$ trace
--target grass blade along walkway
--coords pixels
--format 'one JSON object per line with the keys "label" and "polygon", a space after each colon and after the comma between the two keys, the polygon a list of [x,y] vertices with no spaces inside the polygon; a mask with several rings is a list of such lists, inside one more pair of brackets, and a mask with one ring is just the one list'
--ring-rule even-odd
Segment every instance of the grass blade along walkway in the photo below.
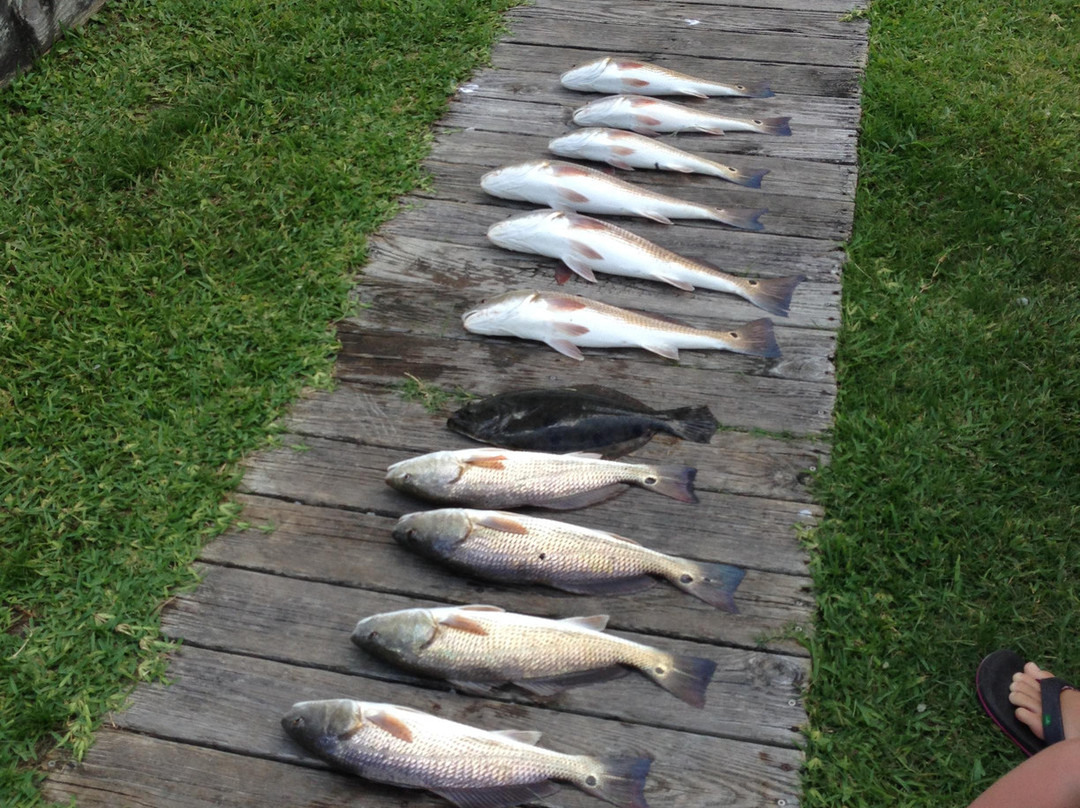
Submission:
{"label": "grass blade along walkway", "polygon": [[205,539],[221,530],[234,512],[221,501],[237,480],[236,462],[272,434],[274,419],[304,385],[327,385],[336,343],[330,323],[343,314],[353,276],[364,260],[364,238],[395,209],[395,198],[423,181],[417,166],[450,93],[486,55],[507,0],[365,0],[360,4],[161,0],[107,5],[86,27],[64,39],[34,70],[0,93],[0,217],[3,234],[0,340],[0,794],[20,805],[35,801],[33,765],[56,743],[63,754],[85,750],[95,725],[135,680],[161,673],[157,610],[171,592],[194,581],[188,565]]}
{"label": "grass blade along walkway", "polygon": [[983,653],[1007,645],[1065,675],[1080,679],[1080,282],[1080,151],[1080,17],[1074,4],[1041,0],[1019,5],[998,0],[959,0],[947,4],[900,0],[872,0],[855,228],[844,283],[844,325],[838,359],[839,392],[832,464],[818,479],[817,494],[829,517],[812,537],[820,608],[809,707],[812,725],[805,782],[805,806],[961,806],[1021,759],[1014,747],[982,717],[973,690],[974,669]]}

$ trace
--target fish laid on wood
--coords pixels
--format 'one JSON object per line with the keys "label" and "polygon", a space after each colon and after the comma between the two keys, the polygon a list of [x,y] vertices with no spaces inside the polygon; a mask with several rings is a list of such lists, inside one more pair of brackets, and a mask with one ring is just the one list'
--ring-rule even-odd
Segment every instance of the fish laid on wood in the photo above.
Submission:
{"label": "fish laid on wood", "polygon": [[609,93],[633,92],[643,95],[683,95],[706,98],[711,96],[765,98],[775,95],[766,82],[752,87],[740,84],[730,84],[697,78],[653,64],[637,60],[603,57],[587,63],[577,66],[563,73],[559,79],[565,88],[579,91]]}
{"label": "fish laid on wood", "polygon": [[584,359],[579,347],[620,348],[639,347],[669,359],[678,360],[680,349],[712,349],[771,358],[780,356],[771,321],[764,318],[724,331],[698,329],[658,316],[620,308],[577,296],[554,292],[520,290],[510,292],[482,301],[480,305],[462,315],[464,327],[469,332],[494,336],[510,336],[540,341],[562,354],[580,361]]}
{"label": "fish laid on wood", "polygon": [[759,119],[740,119],[692,108],[688,106],[639,95],[617,95],[596,100],[576,110],[573,114],[573,121],[582,126],[614,127],[648,135],[689,131],[723,135],[726,131],[741,131],[784,136],[791,135],[790,117],[775,117]]}
{"label": "fish laid on wood", "polygon": [[686,703],[703,708],[706,690],[717,664],[701,657],[678,655],[602,632],[608,621],[608,615],[551,619],[509,612],[493,606],[469,605],[434,608],[415,608],[373,615],[358,622],[352,634],[353,643],[390,663],[419,674],[449,681],[457,690],[487,696],[497,687],[511,683],[539,697],[552,696],[568,688],[613,679],[635,669]]}
{"label": "fish laid on wood", "polygon": [[658,432],[699,443],[709,443],[719,425],[707,406],[695,406],[664,410],[654,410],[625,393],[601,386],[585,385],[577,387],[512,391],[469,402],[452,414],[447,421],[448,428],[482,442],[507,448],[543,452],[599,452],[606,458],[618,457],[643,446]]}
{"label": "fish laid on wood", "polygon": [[464,509],[440,509],[403,515],[392,532],[395,540],[420,555],[443,563],[457,571],[497,582],[515,584],[540,584],[576,594],[611,595],[636,592],[651,586],[657,577],[710,605],[731,612],[738,612],[733,596],[746,571],[728,564],[701,562],[663,554],[615,534],[551,520],[505,512]]}
{"label": "fish laid on wood", "polygon": [[654,169],[686,173],[696,173],[717,177],[745,187],[760,188],[763,177],[769,173],[768,169],[741,169],[703,158],[649,137],[620,129],[588,127],[551,140],[547,149],[558,156],[603,162],[623,170]]}
{"label": "fish laid on wood", "polygon": [[697,503],[693,485],[696,469],[682,465],[639,463],[605,460],[594,454],[556,454],[484,448],[434,452],[398,462],[388,468],[385,482],[395,489],[437,503],[492,508],[532,506],[561,510],[581,508],[618,496],[630,485],[635,485],[685,503]]}
{"label": "fish laid on wood", "polygon": [[[701,288],[734,294],[775,315],[788,317],[792,295],[805,276],[765,279],[744,278],[728,274],[707,264],[691,260],[663,248],[623,228],[582,214],[545,209],[512,217],[492,225],[487,232],[487,238],[500,247],[517,251],[543,255],[561,260],[565,266],[589,282],[596,282],[594,271],[663,282],[686,291]],[[561,268],[556,274],[556,281],[562,285],[572,275]]]}
{"label": "fish laid on wood", "polygon": [[482,175],[481,186],[485,192],[497,197],[546,205],[555,209],[612,215],[638,216],[669,225],[673,219],[702,219],[720,222],[741,229],[760,230],[764,227],[758,220],[768,209],[716,208],[650,191],[614,178],[600,171],[583,166],[559,161],[537,160],[498,168]]}
{"label": "fish laid on wood", "polygon": [[565,754],[535,746],[541,733],[528,731],[487,731],[398,705],[339,699],[295,703],[281,722],[286,733],[303,748],[341,770],[378,782],[434,792],[460,808],[506,808],[547,798],[558,790],[553,781],[566,781],[585,792],[622,808],[649,808],[642,793],[652,758],[586,756]]}

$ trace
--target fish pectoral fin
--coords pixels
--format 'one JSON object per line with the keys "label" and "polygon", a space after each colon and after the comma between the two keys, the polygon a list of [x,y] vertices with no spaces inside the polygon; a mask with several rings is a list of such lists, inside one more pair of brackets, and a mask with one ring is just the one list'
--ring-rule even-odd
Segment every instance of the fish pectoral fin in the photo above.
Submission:
{"label": "fish pectoral fin", "polygon": [[475,621],[461,614],[450,614],[443,618],[439,621],[440,625],[449,628],[476,635],[485,636],[488,634],[487,630],[481,625]]}
{"label": "fish pectoral fin", "polygon": [[595,260],[603,260],[604,256],[594,248],[583,242],[575,240],[571,240],[570,245],[576,254]]}
{"label": "fish pectoral fin", "polygon": [[556,322],[552,324],[553,329],[562,334],[569,337],[581,336],[590,332],[588,327],[579,324]]}
{"label": "fish pectoral fin", "polygon": [[365,718],[372,724],[378,727],[398,739],[408,743],[413,742],[413,736],[411,731],[406,724],[394,716],[382,711],[376,711],[376,712],[365,714]]}
{"label": "fish pectoral fin", "polygon": [[[596,277],[589,265],[581,258],[576,255],[572,254],[563,258],[563,262],[572,272],[577,274],[581,277],[590,282],[596,282]],[[567,272],[567,279],[573,273]]]}
{"label": "fish pectoral fin", "polygon": [[650,82],[646,80],[637,78],[622,78],[621,83],[624,87],[631,88],[641,88],[649,86]]}
{"label": "fish pectoral fin", "polygon": [[568,340],[564,339],[554,338],[545,342],[551,348],[564,355],[579,361],[583,361],[585,357],[578,347]]}
{"label": "fish pectoral fin", "polygon": [[558,191],[559,197],[567,203],[576,204],[583,204],[589,202],[589,197],[581,193],[568,188],[559,188]]}
{"label": "fish pectoral fin", "polygon": [[442,797],[460,808],[507,808],[525,803],[533,803],[551,796],[559,789],[554,783],[546,780],[537,783],[504,785],[490,787],[449,789],[430,788],[432,792]]}
{"label": "fish pectoral fin", "polygon": [[498,735],[511,740],[529,745],[536,745],[542,737],[541,731],[519,730],[511,730],[502,730],[492,731],[492,734]]}
{"label": "fish pectoral fin", "polygon": [[671,360],[678,361],[679,357],[679,352],[677,348],[668,344],[662,343],[655,343],[653,344],[643,344],[641,347],[646,350]]}
{"label": "fish pectoral fin", "polygon": [[695,290],[694,286],[688,282],[667,275],[657,274],[655,277],[660,280],[681,290],[691,292]]}
{"label": "fish pectoral fin", "polygon": [[486,528],[506,533],[521,535],[525,535],[529,532],[527,528],[509,515],[489,514],[475,520],[477,524]]}
{"label": "fish pectoral fin", "polygon": [[603,631],[606,627],[609,620],[609,615],[593,615],[591,616],[578,616],[560,619],[560,622],[597,631]]}
{"label": "fish pectoral fin", "polygon": [[505,469],[504,462],[507,459],[505,455],[484,455],[480,456],[469,457],[462,462],[466,465],[473,467],[497,470]]}
{"label": "fish pectoral fin", "polygon": [[659,126],[662,122],[660,119],[652,116],[639,113],[634,115],[635,120],[638,124],[649,127],[654,127]]}

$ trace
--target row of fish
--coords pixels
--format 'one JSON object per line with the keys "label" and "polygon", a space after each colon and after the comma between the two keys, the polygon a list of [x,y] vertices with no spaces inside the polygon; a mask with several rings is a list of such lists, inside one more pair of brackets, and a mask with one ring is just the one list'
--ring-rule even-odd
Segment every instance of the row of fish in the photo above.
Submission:
{"label": "row of fish", "polygon": [[[565,510],[603,502],[636,486],[684,503],[696,503],[692,466],[615,460],[661,433],[706,444],[717,430],[716,420],[706,406],[655,410],[622,393],[593,385],[503,394],[468,403],[448,419],[447,427],[493,447],[431,452],[390,465],[385,482],[400,491],[446,507],[404,514],[392,534],[401,546],[465,575],[503,583],[541,585],[576,594],[609,595],[637,592],[661,580],[718,609],[736,612],[734,593],[746,573],[741,568],[666,555],[613,533],[502,510],[526,506]],[[503,808],[549,798],[562,781],[621,808],[648,808],[643,792],[652,757],[565,754],[538,746],[540,732],[484,730],[399,705],[340,699],[299,702],[281,719],[282,727],[299,745],[338,768],[374,781],[431,791],[462,808]],[[410,673],[445,681],[459,691],[481,696],[511,685],[539,698],[636,671],[686,703],[700,708],[717,664],[713,660],[673,653],[608,634],[606,614],[554,620],[477,604],[400,610],[364,617],[350,636],[359,648]],[[560,285],[574,273],[593,283],[597,272],[659,281],[683,290],[710,289],[737,295],[771,313],[786,317],[799,277],[755,280],[738,277],[663,249],[627,231],[582,214],[632,215],[666,223],[682,218],[704,219],[758,231],[763,210],[718,209],[657,194],[577,164],[540,160],[488,172],[481,185],[491,195],[549,206],[493,225],[487,236],[500,247],[557,258],[569,269],[555,276]],[[649,97],[655,95],[770,97],[771,89],[705,81],[637,61],[603,58],[564,73],[560,80],[569,89],[618,94],[583,106],[573,119],[587,128],[550,142],[555,155],[604,162],[621,169],[656,168],[715,176],[751,188],[759,188],[765,169],[742,170],[690,154],[642,136],[671,131],[790,133],[787,119],[744,120],[712,115]],[[566,355],[582,360],[581,347],[639,347],[676,360],[680,349],[712,348],[770,357],[779,355],[770,320],[761,319],[727,331],[702,330],[568,294],[519,289],[486,300],[463,317],[469,332],[535,339]]]}
{"label": "row of fish", "polygon": [[[500,248],[557,258],[570,270],[555,274],[560,286],[574,273],[593,283],[597,272],[658,281],[686,291],[702,288],[734,294],[774,315],[787,316],[795,289],[806,277],[759,279],[740,277],[675,253],[622,228],[583,214],[635,216],[666,224],[678,219],[711,220],[744,230],[763,230],[760,218],[767,209],[721,208],[683,200],[628,183],[586,166],[555,160],[534,160],[489,170],[480,180],[482,190],[496,197],[544,205],[548,208],[516,216],[490,226],[487,237]],[[772,90],[706,81],[642,62],[605,57],[565,72],[560,80],[569,89],[606,92],[634,89],[635,95],[620,94],[593,101],[573,112],[575,122],[589,127],[551,140],[547,148],[557,155],[601,162],[623,169],[647,168],[712,175],[752,188],[759,188],[766,169],[743,170],[708,160],[644,136],[667,132],[755,131],[766,134],[790,135],[789,118],[747,120],[722,116],[651,97],[666,94],[768,97]],[[698,329],[662,316],[624,309],[577,296],[523,288],[486,299],[463,315],[463,327],[471,333],[539,340],[572,359],[584,360],[581,348],[642,348],[677,361],[679,348],[724,350],[769,358],[780,356],[770,320],[762,319],[728,331]]]}

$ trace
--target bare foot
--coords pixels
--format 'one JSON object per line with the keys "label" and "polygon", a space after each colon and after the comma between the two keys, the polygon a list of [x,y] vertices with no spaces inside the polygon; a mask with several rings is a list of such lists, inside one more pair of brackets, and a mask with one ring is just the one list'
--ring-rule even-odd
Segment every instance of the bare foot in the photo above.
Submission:
{"label": "bare foot", "polygon": [[[1015,673],[1010,688],[1009,700],[1016,707],[1015,714],[1018,720],[1025,724],[1040,739],[1044,739],[1044,731],[1039,680],[1052,677],[1052,673],[1042,670],[1033,662],[1027,662],[1022,673]],[[1080,690],[1063,690],[1061,694],[1061,704],[1064,734],[1067,739],[1080,737]]]}

